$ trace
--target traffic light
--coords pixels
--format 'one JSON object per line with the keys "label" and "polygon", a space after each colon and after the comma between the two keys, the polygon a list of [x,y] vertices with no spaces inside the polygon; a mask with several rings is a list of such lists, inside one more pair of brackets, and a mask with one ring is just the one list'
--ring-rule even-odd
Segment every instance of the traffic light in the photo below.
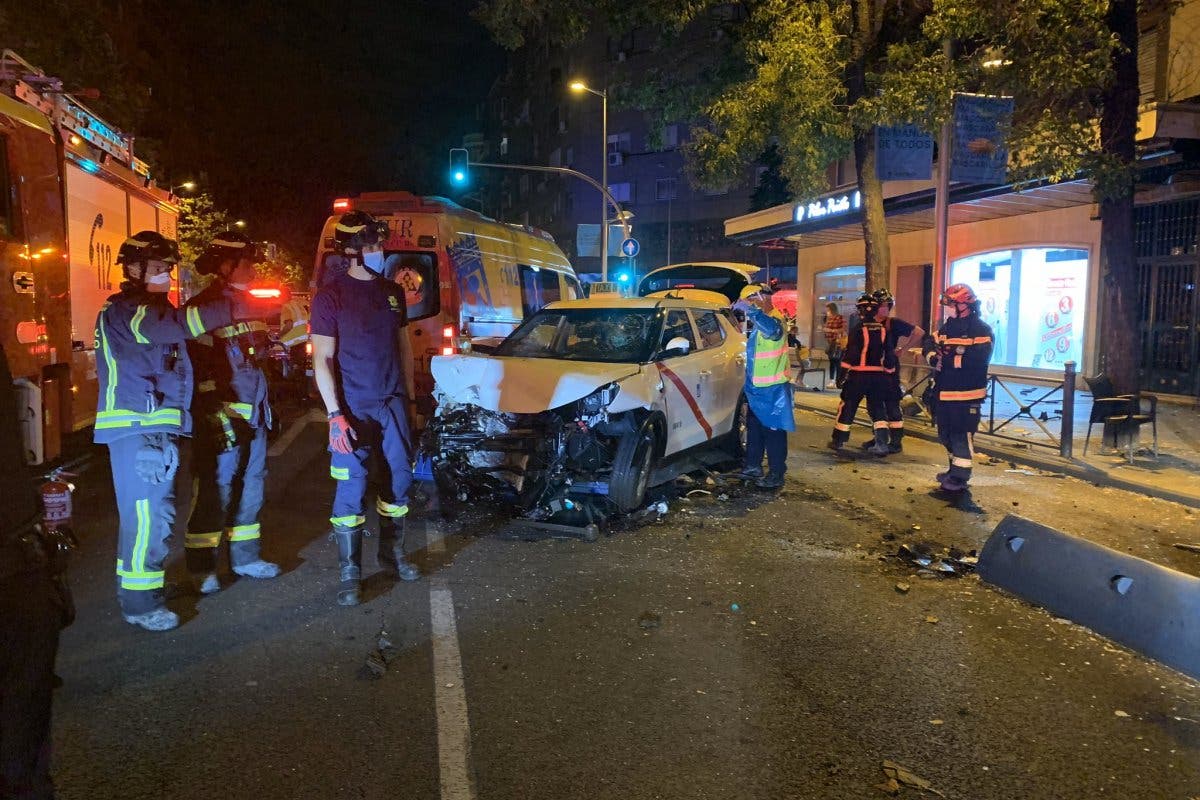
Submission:
{"label": "traffic light", "polygon": [[452,184],[456,186],[464,186],[468,183],[469,175],[469,154],[467,149],[463,148],[452,148],[449,153],[450,179]]}

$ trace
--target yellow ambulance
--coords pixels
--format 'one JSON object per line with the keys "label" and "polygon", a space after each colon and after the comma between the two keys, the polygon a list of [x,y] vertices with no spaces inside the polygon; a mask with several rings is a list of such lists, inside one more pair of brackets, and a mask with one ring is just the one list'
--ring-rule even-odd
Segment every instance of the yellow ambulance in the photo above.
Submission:
{"label": "yellow ambulance", "polygon": [[387,222],[390,236],[385,244],[385,262],[394,269],[395,281],[405,288],[419,413],[426,418],[432,413],[433,382],[429,361],[437,355],[451,355],[468,350],[491,350],[528,316],[553,301],[583,298],[583,291],[570,263],[549,234],[532,227],[499,222],[440,197],[422,197],[406,192],[373,192],[335,200],[331,215],[325,222],[318,245],[313,275],[313,288],[318,291],[331,277],[345,271],[349,265],[333,244],[334,227],[342,214],[359,209]]}

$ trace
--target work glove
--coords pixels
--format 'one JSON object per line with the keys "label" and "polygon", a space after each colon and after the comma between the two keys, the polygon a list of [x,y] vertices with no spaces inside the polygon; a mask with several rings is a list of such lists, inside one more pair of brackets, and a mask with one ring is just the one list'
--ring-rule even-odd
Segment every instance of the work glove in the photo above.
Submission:
{"label": "work glove", "polygon": [[349,454],[353,452],[356,435],[350,423],[342,413],[338,413],[329,419],[329,447],[334,453]]}
{"label": "work glove", "polygon": [[843,388],[848,377],[848,371],[844,368],[839,371],[835,383],[836,387],[839,389]]}
{"label": "work glove", "polygon": [[145,445],[139,449],[135,457],[134,471],[144,482],[151,484],[162,484],[173,480],[179,465],[179,449],[173,438],[165,434],[155,434],[148,437]]}

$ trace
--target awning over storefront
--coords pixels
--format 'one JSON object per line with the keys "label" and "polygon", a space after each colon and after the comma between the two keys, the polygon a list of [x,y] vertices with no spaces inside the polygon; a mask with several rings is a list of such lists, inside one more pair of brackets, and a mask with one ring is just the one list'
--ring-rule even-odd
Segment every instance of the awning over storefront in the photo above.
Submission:
{"label": "awning over storefront", "polygon": [[[726,237],[743,244],[752,245],[775,239],[786,238],[801,249],[862,239],[862,210],[857,200],[857,192],[850,190],[824,196],[813,201],[785,205],[726,220]],[[957,225],[1091,204],[1093,200],[1091,184],[1086,179],[1061,183],[1040,185],[1018,191],[1012,186],[963,186],[952,188],[950,195],[950,225]],[[934,190],[930,188],[886,198],[884,203],[888,232],[892,235],[934,228]]]}

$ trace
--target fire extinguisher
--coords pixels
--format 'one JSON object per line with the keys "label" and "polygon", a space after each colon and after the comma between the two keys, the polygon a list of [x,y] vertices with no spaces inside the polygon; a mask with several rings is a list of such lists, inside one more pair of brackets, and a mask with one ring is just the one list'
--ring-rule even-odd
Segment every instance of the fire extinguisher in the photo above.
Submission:
{"label": "fire extinguisher", "polygon": [[42,485],[40,492],[43,505],[43,527],[46,532],[62,529],[70,529],[73,507],[72,496],[75,486],[65,479],[71,474],[59,469],[55,469],[46,476],[46,482]]}

